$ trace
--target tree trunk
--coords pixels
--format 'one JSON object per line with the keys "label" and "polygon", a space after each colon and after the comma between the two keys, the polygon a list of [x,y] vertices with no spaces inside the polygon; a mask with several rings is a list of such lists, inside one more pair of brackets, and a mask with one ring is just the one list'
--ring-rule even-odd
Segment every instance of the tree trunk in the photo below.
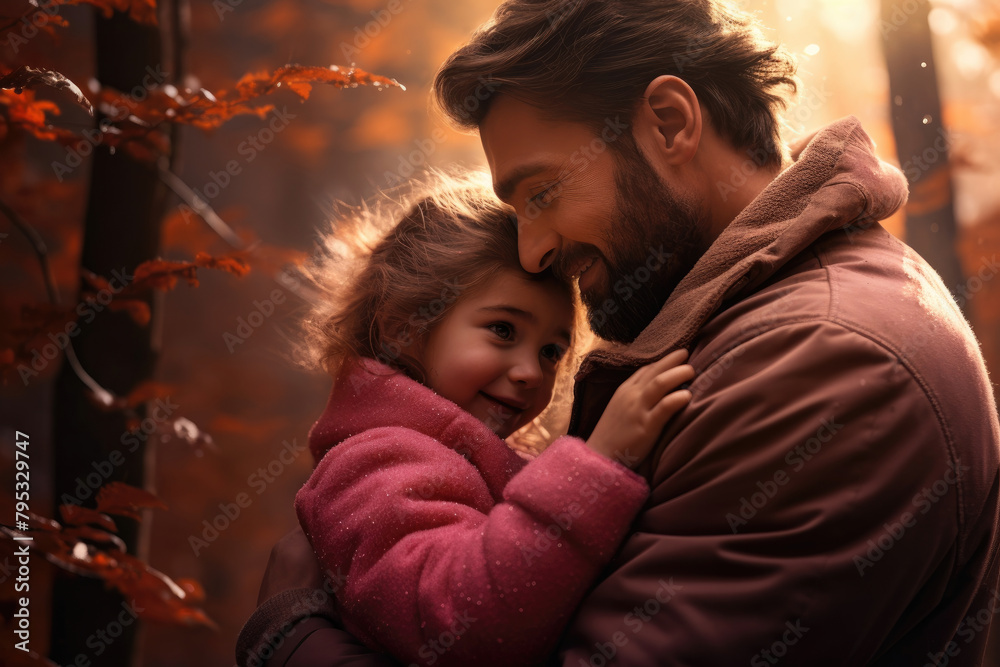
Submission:
{"label": "tree trunk", "polygon": [[906,209],[905,239],[907,244],[925,258],[940,275],[951,292],[961,295],[964,280],[956,248],[956,227],[949,156],[949,139],[944,129],[928,20],[929,4],[926,0],[911,0],[903,4],[896,0],[881,0],[881,17],[880,26],[889,74],[891,119],[899,160],[910,187],[910,197]]}
{"label": "tree trunk", "polygon": [[[127,276],[141,262],[157,257],[164,197],[155,168],[134,163],[123,151],[113,156],[100,144],[94,150],[80,266],[110,279],[116,271]],[[121,442],[127,431],[124,414],[103,412],[89,400],[85,386],[64,362],[56,382],[54,404],[55,506],[73,500],[92,507],[98,486],[117,480],[139,487],[144,485],[145,442],[133,449],[132,441]],[[102,581],[59,573],[54,584],[51,658],[60,664],[73,664],[83,654],[94,665],[130,665],[137,653],[138,624],[129,601],[106,589]],[[127,314],[102,311],[89,324],[83,318],[73,346],[83,368],[103,387],[122,397],[151,375],[156,358],[150,344],[150,328],[137,326]],[[137,24],[119,12],[107,19],[95,12],[97,80],[141,100],[161,60],[159,28]],[[124,517],[114,518],[130,553],[142,556],[139,524]],[[111,458],[112,451],[119,450],[124,463],[116,456]]]}

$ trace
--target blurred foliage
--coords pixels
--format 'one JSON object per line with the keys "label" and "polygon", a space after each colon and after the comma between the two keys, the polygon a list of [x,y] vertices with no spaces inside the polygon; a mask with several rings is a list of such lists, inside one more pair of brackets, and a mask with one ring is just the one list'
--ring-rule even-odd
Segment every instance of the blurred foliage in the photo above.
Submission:
{"label": "blurred foliage", "polygon": [[[499,0],[401,0],[215,0],[190,4],[190,38],[182,47],[189,66],[183,84],[117,92],[96,83],[91,12],[118,9],[138,20],[156,20],[151,0],[9,1],[0,10],[0,77],[14,76],[22,66],[33,67],[42,79],[20,90],[0,89],[0,200],[44,238],[52,282],[74,307],[49,304],[35,248],[5,221],[0,228],[0,364],[8,369],[6,385],[0,387],[0,424],[33,434],[33,499],[52,495],[44,477],[45,467],[57,464],[46,449],[50,385],[56,362],[26,383],[9,371],[41,349],[112,276],[94,276],[79,266],[91,154],[100,145],[148,165],[170,148],[168,128],[179,123],[183,160],[177,175],[233,229],[228,241],[209,225],[198,208],[177,200],[163,223],[158,278],[186,281],[211,258],[252,269],[237,282],[229,270],[197,272],[200,288],[157,292],[153,313],[122,293],[109,302],[155,330],[160,360],[156,379],[109,407],[123,411],[154,398],[170,399],[180,408],[156,425],[133,423],[126,436],[142,438],[152,447],[151,489],[171,508],[147,520],[149,567],[205,586],[201,609],[219,628],[148,626],[142,665],[230,665],[237,631],[252,609],[270,547],[296,523],[291,500],[312,466],[300,449],[326,401],[329,379],[296,370],[287,358],[305,301],[276,277],[305,259],[334,199],[358,202],[427,165],[485,166],[478,138],[449,129],[429,108],[427,95],[434,71],[491,13]],[[1000,66],[1000,7],[981,0],[935,2],[930,16],[949,139],[970,315],[991,368],[1000,369],[1000,284],[988,261],[1000,251],[1000,160]],[[772,37],[797,54],[804,85],[801,97],[786,113],[786,137],[791,140],[846,114],[859,115],[884,159],[897,163],[888,114],[891,104],[881,50],[877,3],[867,0],[748,0],[743,4],[760,15]],[[241,493],[249,500],[224,531],[205,530]],[[70,81],[111,122],[104,133],[62,80]],[[90,515],[97,527],[70,511],[62,529],[108,530],[104,519]],[[257,311],[263,318],[234,350],[225,343]],[[45,570],[35,566],[32,599],[45,607]],[[12,479],[13,453],[0,446],[0,479]],[[278,112],[289,119],[266,145],[260,140]],[[0,539],[0,566],[10,562],[10,541]],[[897,236],[903,232],[901,213],[884,223]],[[340,68],[287,66],[281,63],[337,63]],[[329,89],[376,81],[347,95]],[[32,646],[44,647],[45,629],[38,627]],[[397,78],[407,89],[387,94]],[[169,66],[152,66],[153,81]],[[368,71],[381,72],[387,79],[366,79]],[[57,513],[32,502],[39,515]],[[5,507],[11,486],[0,485]],[[192,536],[208,544],[192,549]]]}

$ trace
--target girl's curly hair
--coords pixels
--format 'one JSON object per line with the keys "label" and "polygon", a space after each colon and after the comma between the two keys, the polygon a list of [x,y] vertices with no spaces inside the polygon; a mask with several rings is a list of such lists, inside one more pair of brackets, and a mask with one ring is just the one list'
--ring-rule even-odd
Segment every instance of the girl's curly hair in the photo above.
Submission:
{"label": "girl's curly hair", "polygon": [[[355,207],[340,206],[327,231],[322,233],[318,250],[300,271],[319,295],[303,324],[304,335],[300,358],[309,366],[322,368],[336,379],[345,360],[369,356],[401,371],[422,383],[427,375],[415,353],[420,342],[440,322],[457,300],[484,286],[501,270],[521,270],[518,252],[516,215],[494,197],[486,173],[435,172],[371,203]],[[568,419],[567,401],[571,399],[572,372],[578,364],[581,341],[589,336],[576,288],[548,270],[535,274],[524,272],[525,279],[562,284],[568,299],[572,299],[577,313],[572,347],[561,364],[553,403],[528,430],[534,436],[521,433],[520,443],[536,450],[544,446]]]}

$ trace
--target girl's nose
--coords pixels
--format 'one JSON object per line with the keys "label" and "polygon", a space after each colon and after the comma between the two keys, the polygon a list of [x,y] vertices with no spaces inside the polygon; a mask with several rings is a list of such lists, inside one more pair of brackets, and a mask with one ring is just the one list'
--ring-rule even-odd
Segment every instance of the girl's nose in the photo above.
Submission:
{"label": "girl's nose", "polygon": [[533,273],[541,272],[551,265],[554,260],[559,244],[559,236],[540,221],[527,215],[518,217],[518,244],[520,260],[523,268],[527,271]]}
{"label": "girl's nose", "polygon": [[523,355],[512,364],[509,370],[508,375],[511,381],[515,383],[521,384],[528,388],[534,388],[540,385],[543,379],[543,375],[541,367],[535,354],[530,359],[527,355]]}

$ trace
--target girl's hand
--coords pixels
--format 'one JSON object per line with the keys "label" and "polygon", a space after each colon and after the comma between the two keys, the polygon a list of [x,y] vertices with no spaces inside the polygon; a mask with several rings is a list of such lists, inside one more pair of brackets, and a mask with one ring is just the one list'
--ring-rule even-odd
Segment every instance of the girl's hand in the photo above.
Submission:
{"label": "girl's hand", "polygon": [[690,401],[692,394],[687,390],[674,390],[677,386],[694,378],[694,370],[689,364],[679,365],[688,359],[688,351],[682,349],[672,352],[659,360],[639,369],[617,389],[586,444],[596,451],[631,467],[639,464],[650,452],[667,421]]}

